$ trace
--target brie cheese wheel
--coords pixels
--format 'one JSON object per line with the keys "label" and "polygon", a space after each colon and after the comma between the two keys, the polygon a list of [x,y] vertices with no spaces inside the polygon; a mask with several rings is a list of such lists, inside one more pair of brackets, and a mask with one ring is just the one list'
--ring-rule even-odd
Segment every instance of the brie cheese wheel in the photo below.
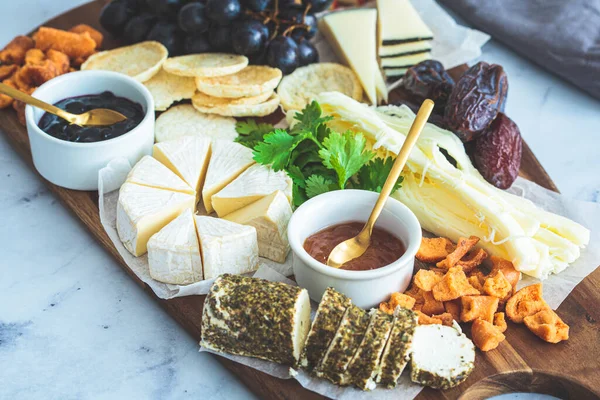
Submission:
{"label": "brie cheese wheel", "polygon": [[421,62],[427,60],[431,58],[431,54],[427,52],[426,53],[422,53],[396,57],[392,58],[381,58],[381,65],[386,72],[388,69],[399,68],[408,68]]}
{"label": "brie cheese wheel", "polygon": [[258,268],[258,246],[256,228],[208,216],[195,216],[197,233],[200,242],[204,274],[204,279],[213,278],[225,273],[241,274],[253,271]]}
{"label": "brie cheese wheel", "polygon": [[416,42],[404,43],[393,45],[384,46],[380,47],[379,52],[379,56],[382,58],[391,58],[406,55],[421,53],[426,52],[430,52],[432,47],[431,45],[431,41],[425,40]]}
{"label": "brie cheese wheel", "polygon": [[149,271],[152,278],[165,283],[185,285],[203,280],[202,264],[199,243],[196,231],[193,213],[191,209],[185,209],[180,215],[151,237],[147,244],[148,252]]}
{"label": "brie cheese wheel", "polygon": [[153,156],[162,163],[178,175],[199,194],[201,190],[210,156],[210,150],[211,142],[209,138],[197,136],[184,136],[177,139],[163,142],[155,144],[153,148]]}
{"label": "brie cheese wheel", "polygon": [[213,209],[211,201],[213,195],[222,189],[254,163],[252,150],[238,143],[222,140],[215,140],[212,144],[212,153],[208,167],[204,184],[202,191],[202,198],[207,213],[211,213]]}
{"label": "brie cheese wheel", "polygon": [[290,249],[287,233],[287,227],[292,214],[292,210],[289,202],[286,196],[279,190],[249,205],[231,213],[225,216],[224,219],[241,224],[255,227],[257,232],[259,256],[267,258],[280,263],[284,262]]}
{"label": "brie cheese wheel", "polygon": [[269,167],[261,165],[253,165],[235,179],[212,197],[212,205],[219,217],[223,217],[272,193],[278,190],[283,192],[290,202],[292,197],[292,181],[284,171],[280,171],[276,172]]}
{"label": "brie cheese wheel", "polygon": [[378,22],[378,33],[380,41],[380,47],[383,46],[414,42],[433,39],[433,33],[422,20],[417,12],[412,5],[409,0],[377,0],[377,8],[379,17]]}
{"label": "brie cheese wheel", "polygon": [[135,165],[128,175],[126,181],[130,183],[162,189],[191,194],[197,193],[188,184],[157,160],[150,156],[146,155],[139,161]]}
{"label": "brie cheese wheel", "polygon": [[377,58],[376,43],[377,45],[376,30],[377,10],[364,8],[350,10],[331,13],[321,18],[320,29],[340,60],[353,69],[360,81],[369,100],[373,104],[377,104],[377,74],[381,75],[376,62]]}
{"label": "brie cheese wheel", "polygon": [[195,205],[195,196],[190,194],[175,192],[143,186],[126,182],[120,187],[117,209],[117,231],[120,239],[127,250],[136,257],[145,254],[147,250],[147,243],[151,236],[160,230],[186,209],[193,209]]}

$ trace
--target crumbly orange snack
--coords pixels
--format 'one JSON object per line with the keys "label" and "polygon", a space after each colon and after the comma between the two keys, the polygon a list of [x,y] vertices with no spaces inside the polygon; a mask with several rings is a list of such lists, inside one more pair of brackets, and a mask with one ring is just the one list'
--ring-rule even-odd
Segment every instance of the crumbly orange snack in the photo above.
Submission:
{"label": "crumbly orange snack", "polygon": [[477,319],[481,319],[492,323],[498,307],[498,298],[490,296],[463,296],[461,299],[461,304],[462,308],[461,313],[461,322],[469,322]]}
{"label": "crumbly orange snack", "polygon": [[438,238],[422,238],[421,246],[415,256],[420,261],[428,263],[436,263],[446,258],[455,248],[454,244],[447,238],[440,237]]}
{"label": "crumbly orange snack", "polygon": [[479,238],[475,236],[471,236],[467,238],[460,237],[457,244],[455,250],[451,253],[444,259],[437,263],[436,266],[441,268],[448,269],[455,266],[479,241]]}
{"label": "crumbly orange snack", "polygon": [[508,317],[511,321],[518,323],[522,323],[525,317],[533,315],[541,311],[550,308],[542,297],[542,287],[541,283],[530,285],[531,286],[524,287],[515,293],[507,302],[505,310]]}
{"label": "crumbly orange snack", "polygon": [[8,79],[9,78],[19,69],[19,66],[13,64],[11,65],[0,65],[0,80]]}
{"label": "crumbly orange snack", "polygon": [[[0,109],[6,108],[12,105],[14,101],[14,99],[13,98],[3,94],[0,94]],[[18,88],[14,82],[10,79],[6,79],[1,82],[7,85],[16,89],[18,89]]]}
{"label": "crumbly orange snack", "polygon": [[26,104],[23,102],[16,100],[15,100],[12,105],[14,110],[16,111],[18,120],[23,125],[27,124],[26,123],[25,118],[25,108]]}
{"label": "crumbly orange snack", "polygon": [[423,291],[415,285],[411,285],[409,289],[404,292],[404,294],[411,297],[415,299],[416,304],[424,304]]}
{"label": "crumbly orange snack", "polygon": [[442,280],[434,286],[432,292],[435,299],[439,301],[447,301],[456,299],[462,296],[471,295],[480,295],[479,291],[470,285],[464,272],[461,267],[451,267],[444,276]]}
{"label": "crumbly orange snack", "polygon": [[490,296],[494,296],[500,299],[504,299],[505,298],[512,293],[512,285],[506,278],[501,270],[497,270],[489,274],[485,281],[483,287],[483,292]]}
{"label": "crumbly orange snack", "polygon": [[65,53],[69,58],[74,59],[81,57],[86,57],[92,54],[96,48],[96,42],[93,40],[88,32],[81,33],[77,33],[46,27],[41,27],[34,36],[35,42],[35,47],[44,51],[52,49]]}
{"label": "crumbly orange snack", "polygon": [[440,324],[441,326],[442,322],[442,319],[429,316],[420,311],[416,311],[418,315],[418,324],[423,325]]}
{"label": "crumbly orange snack", "polygon": [[39,86],[60,74],[58,69],[52,61],[47,59],[41,63],[34,65],[24,65],[15,75],[15,79],[20,90],[24,91]]}
{"label": "crumbly orange snack", "polygon": [[563,322],[559,316],[552,310],[548,308],[538,312],[536,314],[524,317],[524,322],[528,329],[543,340],[550,343],[557,343],[564,340],[568,340],[569,336],[569,326]]}
{"label": "crumbly orange snack", "polygon": [[24,61],[26,52],[30,49],[34,47],[34,43],[32,39],[26,36],[19,35],[15,37],[12,41],[8,43],[0,53],[0,63],[5,64],[13,64],[22,65]]}
{"label": "crumbly orange snack", "polygon": [[59,75],[63,74],[68,72],[70,67],[70,62],[69,58],[66,54],[56,50],[51,49],[46,52],[46,58],[52,62],[56,67],[58,71]]}
{"label": "crumbly orange snack", "polygon": [[[475,275],[472,275],[468,277],[468,280],[471,285],[472,286],[480,292],[483,292],[483,285],[482,280],[479,276]],[[483,283],[485,280],[486,279],[483,279]]]}
{"label": "crumbly orange snack", "polygon": [[491,256],[489,259],[492,265],[491,273],[492,273],[498,270],[502,271],[505,277],[510,283],[515,291],[517,284],[521,278],[521,273],[515,269],[514,265],[509,261],[496,256]]}
{"label": "crumbly orange snack", "polygon": [[413,279],[413,284],[422,290],[428,292],[432,290],[433,286],[438,283],[442,279],[443,275],[441,275],[433,271],[431,271],[424,269],[420,269],[415,275]]}
{"label": "crumbly orange snack", "polygon": [[466,274],[481,264],[488,256],[487,252],[481,248],[469,251],[463,258],[458,261],[456,265],[461,267]]}
{"label": "crumbly orange snack", "polygon": [[505,318],[505,313],[503,312],[498,312],[494,314],[493,323],[494,326],[503,333],[507,330],[507,324]]}
{"label": "crumbly orange snack", "polygon": [[39,49],[33,48],[29,50],[28,50],[25,55],[25,65],[34,65],[43,62],[46,57],[43,51]]}
{"label": "crumbly orange snack", "polygon": [[441,314],[445,312],[445,308],[443,303],[439,301],[435,300],[435,299],[430,291],[427,291],[423,293],[424,302],[421,308],[422,312],[428,315]]}
{"label": "crumbly orange snack", "polygon": [[396,292],[391,294],[389,301],[380,303],[379,308],[381,311],[392,315],[397,306],[409,309],[413,308],[415,304],[415,299],[405,294],[400,293]]}
{"label": "crumbly orange snack", "polygon": [[96,44],[96,48],[100,48],[102,44],[103,40],[103,34],[97,30],[86,24],[80,24],[73,27],[68,31],[81,34],[82,33],[87,32]]}
{"label": "crumbly orange snack", "polygon": [[492,323],[479,319],[478,319],[473,322],[471,329],[471,336],[474,343],[478,348],[485,352],[495,349],[505,338],[504,334],[497,329]]}
{"label": "crumbly orange snack", "polygon": [[440,320],[442,325],[451,326],[453,326],[453,322],[454,320],[453,315],[447,312],[445,312],[440,314],[434,315],[431,316],[432,319],[438,319]]}
{"label": "crumbly orange snack", "polygon": [[454,320],[459,321],[460,321],[461,307],[461,303],[460,299],[456,299],[456,300],[447,301],[443,303],[445,308],[446,312],[451,314]]}

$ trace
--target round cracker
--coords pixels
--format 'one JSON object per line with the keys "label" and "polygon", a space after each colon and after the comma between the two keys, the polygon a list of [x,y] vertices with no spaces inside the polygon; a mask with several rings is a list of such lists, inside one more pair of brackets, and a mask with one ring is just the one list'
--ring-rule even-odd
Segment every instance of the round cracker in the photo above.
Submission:
{"label": "round cracker", "polygon": [[355,73],[349,68],[336,63],[318,63],[298,68],[291,74],[284,77],[276,91],[280,97],[282,107],[286,110],[301,110],[309,104],[315,96],[321,93],[334,91],[342,93],[359,101],[362,99],[363,89]]}
{"label": "round cracker", "polygon": [[275,92],[271,91],[270,92],[266,92],[257,96],[236,98],[224,98],[216,97],[205,94],[201,92],[196,92],[192,99],[195,104],[205,107],[217,107],[231,105],[252,105],[262,103],[268,100]]}
{"label": "round cracker", "polygon": [[192,100],[192,105],[200,112],[216,114],[223,116],[238,117],[260,117],[268,115],[274,112],[279,105],[279,97],[273,93],[267,101],[259,104],[247,104],[229,105],[213,107],[206,107],[200,104],[196,104],[193,97]]}
{"label": "round cracker", "polygon": [[170,108],[156,119],[155,126],[155,138],[156,142],[161,142],[176,139],[183,136],[207,136],[213,139],[220,139],[233,141],[238,135],[236,131],[236,119],[229,117],[224,117],[219,115],[203,113],[198,111],[190,104],[182,104]]}
{"label": "round cracker", "polygon": [[202,54],[194,54],[170,58],[165,61],[163,68],[171,74],[190,77],[214,77],[233,74],[247,67],[248,63],[248,58],[244,56],[240,55],[220,53],[204,53]]}
{"label": "round cracker", "polygon": [[155,110],[160,111],[164,111],[172,104],[177,101],[192,98],[196,90],[195,86],[194,79],[190,77],[185,77],[171,74],[162,69],[157,74],[146,82],[144,84],[153,96],[155,104]]}
{"label": "round cracker", "polygon": [[159,72],[168,55],[168,51],[166,47],[160,43],[155,41],[145,41],[130,46],[126,46],[106,51],[99,52],[89,57],[81,66],[80,70],[105,70],[117,72],[127,75],[140,82],[146,82]]}
{"label": "round cracker", "polygon": [[282,79],[282,73],[279,69],[266,66],[249,66],[234,74],[219,77],[207,78],[196,78],[196,85],[199,91],[214,97],[224,97],[229,98],[252,97],[274,90]]}

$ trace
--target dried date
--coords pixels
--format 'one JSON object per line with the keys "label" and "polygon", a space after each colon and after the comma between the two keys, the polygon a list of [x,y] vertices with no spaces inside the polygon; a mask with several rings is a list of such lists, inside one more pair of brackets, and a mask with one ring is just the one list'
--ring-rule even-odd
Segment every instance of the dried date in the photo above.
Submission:
{"label": "dried date", "polygon": [[401,85],[406,91],[410,93],[414,100],[420,103],[427,98],[432,99],[435,103],[435,110],[440,113],[443,113],[447,103],[448,98],[454,85],[454,81],[439,61],[433,60],[426,60],[408,69],[404,77]]}
{"label": "dried date", "polygon": [[467,149],[471,152],[471,157],[475,166],[484,178],[487,181],[496,187],[502,189],[506,189],[510,187],[518,175],[521,161],[522,147],[522,140],[518,126],[508,117],[503,113],[499,113],[497,117],[492,123],[474,142],[468,143]]}
{"label": "dried date", "polygon": [[507,77],[502,67],[498,65],[479,62],[464,73],[456,83],[450,94],[445,110],[445,116],[446,126],[456,134],[464,143],[476,139],[494,120],[500,111],[504,110],[508,88],[508,82]]}

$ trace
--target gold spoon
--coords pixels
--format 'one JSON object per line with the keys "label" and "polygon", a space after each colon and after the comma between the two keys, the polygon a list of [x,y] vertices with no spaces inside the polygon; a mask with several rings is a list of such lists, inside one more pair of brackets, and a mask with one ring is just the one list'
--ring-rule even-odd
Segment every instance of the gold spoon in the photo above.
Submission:
{"label": "gold spoon", "polygon": [[91,110],[81,114],[75,114],[69,113],[55,106],[42,101],[33,97],[5,84],[0,83],[0,93],[21,101],[25,103],[41,109],[47,112],[58,116],[73,124],[81,126],[104,126],[111,125],[128,119],[122,114],[113,110],[100,108]]}
{"label": "gold spoon", "polygon": [[427,121],[434,107],[434,101],[426,99],[421,106],[412,125],[401,149],[384,184],[378,199],[368,219],[363,228],[358,235],[339,244],[333,249],[328,258],[327,265],[335,268],[339,268],[345,263],[359,257],[364,254],[370,244],[372,231],[376,221],[380,214],[392,190],[394,185],[398,179],[411,151]]}

